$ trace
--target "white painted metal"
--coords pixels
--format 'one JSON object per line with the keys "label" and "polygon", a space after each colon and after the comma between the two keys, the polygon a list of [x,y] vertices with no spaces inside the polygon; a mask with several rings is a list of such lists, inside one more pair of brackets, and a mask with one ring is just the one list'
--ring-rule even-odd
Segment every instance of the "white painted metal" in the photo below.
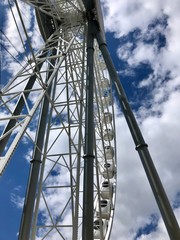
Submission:
{"label": "white painted metal", "polygon": [[[108,107],[108,106],[112,105],[112,96],[110,94],[106,94],[103,98],[102,102],[103,102],[104,107]],[[107,93],[107,92],[106,91],[106,93]]]}
{"label": "white painted metal", "polygon": [[97,207],[96,211],[97,217],[103,216],[102,217],[103,219],[107,219],[107,221],[110,217],[111,207],[110,201],[106,199],[102,199],[101,201],[100,199],[100,204],[97,205]]}
{"label": "white painted metal", "polygon": [[112,122],[112,113],[108,112],[106,112],[105,111],[104,116],[102,119],[104,124],[108,124]]}
{"label": "white painted metal", "polygon": [[105,162],[101,163],[101,172],[104,178],[107,179],[111,179],[113,178],[116,171],[115,169],[115,165],[113,160],[108,160]]}
{"label": "white painted metal", "polygon": [[114,156],[114,148],[111,146],[105,146],[105,156],[107,160],[110,159],[112,159]]}
{"label": "white painted metal", "polygon": [[114,137],[114,131],[113,130],[108,128],[109,129],[105,129],[104,132],[104,140],[106,141],[110,140],[108,141],[112,141]]}
{"label": "white painted metal", "polygon": [[[94,239],[96,239],[100,240],[105,239],[105,237],[107,229],[107,220],[100,220],[98,217],[96,220],[95,218],[94,225]],[[101,231],[101,227],[102,229],[102,234]]]}
{"label": "white painted metal", "polygon": [[110,199],[112,198],[113,190],[113,185],[111,181],[107,181],[107,180],[103,182],[102,181],[101,188],[101,197],[104,199]]}
{"label": "white painted metal", "polygon": [[[80,0],[67,1],[63,0],[57,1],[53,0],[45,1],[42,5],[37,5],[37,1],[29,0],[23,1],[27,3],[46,14],[61,22],[60,26],[56,26],[56,30],[46,42],[39,51],[31,53],[23,67],[11,81],[2,89],[0,106],[1,110],[0,121],[7,124],[11,120],[15,120],[15,125],[5,133],[1,132],[1,136],[0,141],[11,135],[0,159],[0,171],[3,172],[23,136],[31,148],[36,146],[35,135],[40,108],[44,95],[48,98],[50,107],[48,114],[48,119],[43,149],[41,153],[41,159],[42,163],[32,225],[31,240],[50,239],[71,239],[75,240],[80,239],[81,235],[82,220],[83,162],[83,150],[85,107],[86,75],[87,68],[86,63],[86,22],[84,16],[84,7]],[[94,166],[95,170],[94,181],[94,217],[97,218],[97,208],[98,212],[99,228],[96,224],[97,229],[94,229],[94,239],[110,239],[110,235],[114,213],[115,197],[115,189],[111,186],[116,184],[116,173],[115,169],[116,163],[114,114],[110,80],[105,64],[100,55],[96,42],[95,41],[94,68],[95,83],[94,92],[94,102],[95,144],[94,149],[95,159]],[[104,220],[104,214],[100,206],[103,197],[104,200],[108,199],[108,218]],[[20,113],[14,115],[13,112],[22,97],[24,104]],[[28,91],[25,87],[28,82],[35,74],[37,76],[33,86]],[[109,191],[101,186],[105,180],[110,183]],[[50,54],[55,46],[57,54]],[[48,95],[48,89],[52,85],[52,93]],[[52,59],[57,60],[52,67]],[[103,167],[110,163],[111,168]],[[51,65],[53,70],[50,70],[49,65]],[[46,51],[48,55],[43,55]],[[49,78],[46,78],[49,73]]]}
{"label": "white painted metal", "polygon": [[110,84],[108,79],[106,78],[104,78],[101,82],[102,90],[107,89],[110,87]]}

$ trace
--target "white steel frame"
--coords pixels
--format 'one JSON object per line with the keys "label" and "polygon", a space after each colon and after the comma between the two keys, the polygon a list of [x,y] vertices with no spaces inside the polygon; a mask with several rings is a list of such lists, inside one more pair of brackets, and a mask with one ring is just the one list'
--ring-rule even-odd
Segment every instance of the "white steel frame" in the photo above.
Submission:
{"label": "white steel frame", "polygon": [[[45,96],[49,101],[48,119],[47,123],[43,149],[41,151],[41,166],[38,184],[37,195],[34,208],[30,239],[71,239],[75,240],[81,238],[81,230],[83,222],[82,215],[83,171],[83,156],[85,116],[86,70],[87,72],[86,59],[86,39],[87,23],[85,19],[83,3],[79,1],[41,1],[27,1],[26,2],[42,12],[62,22],[60,26],[56,26],[56,29],[39,51],[35,53],[31,47],[32,53],[28,61],[12,80],[2,90],[0,107],[4,113],[3,117],[0,116],[0,121],[4,121],[9,122],[15,119],[15,124],[5,132],[1,131],[0,142],[9,136],[0,158],[0,170],[2,174],[23,136],[26,136],[34,146],[34,148],[38,148],[35,138],[28,133],[28,127],[33,126],[38,117]],[[106,77],[111,85],[104,61],[100,55],[97,43],[95,40],[94,63],[95,63],[94,70],[95,81],[94,92],[94,117],[95,129],[94,136],[95,140],[94,151],[95,156],[94,167],[94,218],[97,218],[96,210],[101,200],[100,188],[101,184],[104,180],[100,170],[100,166],[108,161],[105,157],[105,146],[112,146],[116,149],[115,142],[115,129],[114,118],[110,126],[114,133],[114,139],[106,141],[103,138],[104,130],[108,128],[107,124],[101,124],[105,111],[111,112],[114,117],[113,103],[109,105],[103,101],[103,89],[102,82]],[[115,186],[110,200],[111,204],[110,216],[107,223],[104,237],[102,224],[99,225],[100,239],[109,239],[113,221],[115,201]],[[17,1],[15,1],[21,20],[25,32],[24,21]],[[34,82],[30,88],[26,87],[34,75],[36,75]],[[23,102],[21,110],[16,115],[16,108],[18,108],[20,100]],[[116,183],[116,173],[115,171],[112,179],[105,179],[110,182]],[[116,168],[116,154],[113,159]],[[52,88],[51,94],[47,91],[50,87]],[[112,102],[112,90],[109,94]],[[53,206],[52,199],[57,199]],[[101,212],[98,218],[102,221]],[[52,55],[55,48],[56,54]],[[56,59],[53,64],[51,59]]]}

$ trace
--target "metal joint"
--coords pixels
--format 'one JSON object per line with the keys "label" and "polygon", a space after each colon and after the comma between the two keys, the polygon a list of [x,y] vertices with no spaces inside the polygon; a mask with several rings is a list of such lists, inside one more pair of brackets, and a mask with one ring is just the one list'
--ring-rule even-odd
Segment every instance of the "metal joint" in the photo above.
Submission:
{"label": "metal joint", "polygon": [[95,13],[95,9],[92,9],[86,12],[86,16],[89,21],[94,20],[96,20]]}
{"label": "metal joint", "polygon": [[42,161],[38,159],[33,159],[29,162],[32,163],[36,163],[34,162],[42,163]]}
{"label": "metal joint", "polygon": [[88,154],[84,154],[83,158],[85,159],[86,158],[95,158],[95,156],[93,155]]}
{"label": "metal joint", "polygon": [[94,52],[94,47],[87,47],[86,50],[88,50],[92,49]]}
{"label": "metal joint", "polygon": [[103,47],[101,46],[106,46],[107,48],[107,44],[104,42],[103,42],[99,44],[99,48]]}
{"label": "metal joint", "polygon": [[135,149],[138,150],[141,148],[146,147],[147,147],[149,146],[145,143],[141,143],[143,144],[138,144]]}

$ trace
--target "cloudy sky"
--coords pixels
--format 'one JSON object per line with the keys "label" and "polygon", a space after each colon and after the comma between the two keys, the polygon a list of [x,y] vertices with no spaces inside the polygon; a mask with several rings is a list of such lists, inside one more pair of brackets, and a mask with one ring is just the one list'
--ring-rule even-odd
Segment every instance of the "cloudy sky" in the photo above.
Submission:
{"label": "cloudy sky", "polygon": [[[162,1],[158,0],[131,0],[129,4],[124,0],[101,0],[102,4],[107,41],[112,57],[130,102],[146,141],[148,143],[150,152],[165,189],[173,207],[177,218],[180,222],[180,179],[179,175],[180,167],[180,149],[179,145],[180,127],[180,46],[179,42],[180,36],[180,31],[179,27],[180,23],[180,5],[178,0],[171,1],[167,0]],[[152,239],[163,240],[169,239],[144,171],[142,165],[136,152],[135,147],[121,111],[116,105],[116,117],[118,164],[118,172],[117,193],[116,210],[114,224],[111,239],[128,240],[148,240]],[[17,170],[14,160],[9,165],[6,172],[0,180],[0,194],[1,198],[0,211],[3,217],[0,218],[0,224],[1,228],[0,237],[1,240],[12,239],[16,239],[21,213],[26,182],[28,173],[28,169],[24,169],[24,164],[20,157],[21,153],[18,149],[15,154],[15,159],[20,162]],[[33,21],[32,12],[27,6],[26,10],[26,18]],[[9,19],[3,27],[10,30],[12,36],[11,20]],[[26,27],[32,32],[36,33],[35,26],[30,25]]]}
{"label": "cloudy sky", "polygon": [[[121,79],[146,141],[164,186],[178,219],[180,218],[179,205],[179,183],[180,153],[178,145],[179,140],[180,128],[179,120],[180,114],[179,104],[180,100],[180,66],[179,62],[180,50],[180,46],[178,40],[180,36],[179,23],[180,25],[179,9],[180,7],[178,1],[137,1],[131,1],[128,5],[127,1],[106,1],[102,1],[104,13],[105,26],[107,33],[107,39],[115,62],[116,68],[119,72]],[[112,239],[168,239],[168,237],[161,218],[159,214],[144,172],[142,166],[134,149],[134,146],[122,115],[117,119],[117,128],[121,130],[117,137],[118,151],[118,187],[117,208]]]}

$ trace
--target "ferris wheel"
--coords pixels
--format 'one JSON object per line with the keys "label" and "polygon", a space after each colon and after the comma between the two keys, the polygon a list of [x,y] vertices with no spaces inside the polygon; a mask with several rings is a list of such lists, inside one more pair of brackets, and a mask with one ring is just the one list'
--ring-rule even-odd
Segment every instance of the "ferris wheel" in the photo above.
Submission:
{"label": "ferris wheel", "polygon": [[[4,114],[0,120],[7,123],[1,133],[0,149],[1,149],[0,166],[1,175],[6,167],[21,139],[25,139],[28,143],[32,152],[30,173],[19,235],[19,239],[84,239],[83,234],[90,236],[86,239],[109,239],[111,231],[114,214],[116,190],[116,144],[114,112],[112,89],[112,84],[104,61],[97,44],[93,37],[91,38],[84,5],[80,0],[73,1],[47,1],[43,4],[35,1],[14,2],[14,6],[10,4],[11,13],[18,33],[21,46],[24,50],[24,54],[21,69],[6,85],[1,91],[1,109]],[[33,37],[27,27],[27,20],[23,10],[24,4],[30,4],[34,9],[36,20],[42,40],[42,45],[38,50],[32,43]],[[89,215],[94,221],[89,220]],[[92,17],[95,18],[95,12]]]}
{"label": "ferris wheel", "polygon": [[[99,1],[91,0],[54,0],[38,1],[34,0],[12,1],[7,0],[6,4],[8,9],[9,25],[6,32],[1,31],[1,42],[3,38],[9,43],[3,47],[7,54],[5,83],[0,92],[0,174],[2,175],[19,144],[28,146],[27,155],[30,155],[30,171],[19,233],[19,240],[67,239],[80,240],[109,240],[113,222],[116,198],[117,161],[116,150],[116,134],[113,95],[113,88],[115,91],[132,136],[168,232],[170,239],[179,239],[180,235],[179,227],[148,150],[130,106],[113,64],[106,44],[101,10]],[[31,13],[31,19],[27,13]]]}

